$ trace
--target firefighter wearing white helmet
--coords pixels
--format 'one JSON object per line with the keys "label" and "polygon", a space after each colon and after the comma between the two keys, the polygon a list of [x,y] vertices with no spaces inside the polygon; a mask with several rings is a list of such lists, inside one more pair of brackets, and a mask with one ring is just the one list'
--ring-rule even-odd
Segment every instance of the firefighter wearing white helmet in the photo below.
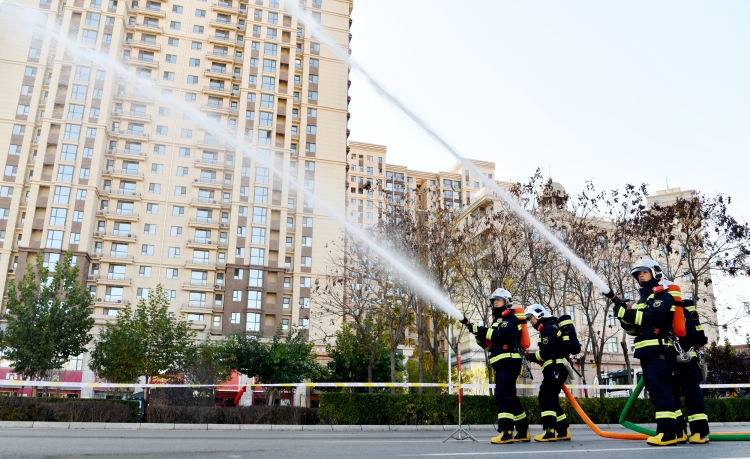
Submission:
{"label": "firefighter wearing white helmet", "polygon": [[[489,360],[495,372],[496,387],[494,393],[496,406],[498,411],[498,436],[491,438],[491,444],[507,444],[517,442],[530,442],[530,437],[528,420],[516,392],[516,381],[521,371],[522,364],[521,335],[525,318],[524,314],[514,314],[512,307],[512,295],[506,289],[498,288],[490,296],[488,305],[492,310],[493,321],[489,327],[479,326],[469,322],[465,317],[461,322],[475,335],[477,344],[489,353]],[[514,425],[517,432],[513,435]]]}
{"label": "firefighter wearing white helmet", "polygon": [[540,304],[532,304],[525,309],[526,317],[532,326],[539,332],[538,339],[538,350],[534,353],[528,355],[527,360],[538,363],[542,366],[543,379],[538,397],[541,414],[543,433],[534,437],[534,441],[547,442],[564,440],[568,442],[571,438],[568,420],[559,403],[559,396],[562,386],[568,377],[568,372],[564,364],[564,360],[567,356],[566,349],[562,334],[558,326],[558,319],[553,316]]}
{"label": "firefighter wearing white helmet", "polygon": [[621,322],[623,328],[629,335],[634,336],[635,357],[640,359],[646,386],[655,410],[657,427],[655,436],[648,437],[647,443],[656,446],[674,445],[682,439],[678,435],[677,417],[672,389],[672,376],[676,362],[676,356],[673,344],[670,338],[675,307],[675,302],[671,294],[659,283],[663,278],[663,271],[655,260],[639,260],[630,271],[640,288],[640,298],[634,306],[630,306],[611,292],[607,295],[614,303],[613,312]]}

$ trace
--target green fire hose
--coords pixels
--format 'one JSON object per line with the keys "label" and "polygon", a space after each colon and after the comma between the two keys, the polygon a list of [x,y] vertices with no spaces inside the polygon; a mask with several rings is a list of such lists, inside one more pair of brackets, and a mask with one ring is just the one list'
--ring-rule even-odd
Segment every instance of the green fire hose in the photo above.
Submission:
{"label": "green fire hose", "polygon": [[[651,436],[657,435],[655,431],[638,425],[628,421],[626,419],[633,405],[642,391],[645,384],[645,379],[641,378],[627,402],[620,416],[619,421],[622,426],[639,433]],[[720,432],[710,434],[709,439],[713,441],[750,441],[750,432]]]}

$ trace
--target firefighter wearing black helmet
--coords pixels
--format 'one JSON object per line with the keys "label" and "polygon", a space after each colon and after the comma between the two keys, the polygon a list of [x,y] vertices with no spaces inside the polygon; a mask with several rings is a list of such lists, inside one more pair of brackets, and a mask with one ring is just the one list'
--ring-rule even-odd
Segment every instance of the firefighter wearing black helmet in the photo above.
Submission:
{"label": "firefighter wearing black helmet", "polygon": [[[516,393],[516,382],[521,372],[522,364],[522,356],[520,343],[522,328],[525,318],[524,314],[514,315],[511,294],[507,290],[500,288],[495,290],[489,300],[489,306],[492,310],[493,322],[489,327],[478,326],[470,322],[464,317],[461,323],[465,324],[471,333],[475,335],[477,344],[489,353],[490,362],[495,372],[495,378],[496,384],[494,393],[496,406],[498,411],[498,429],[499,435],[491,439],[492,444],[505,444],[517,442],[530,442],[528,419]],[[517,432],[515,436],[513,434],[514,424]]]}
{"label": "firefighter wearing black helmet", "polygon": [[677,415],[672,392],[672,375],[675,368],[676,354],[671,338],[673,317],[675,308],[675,303],[672,296],[660,283],[663,276],[661,267],[654,260],[641,260],[631,269],[631,274],[640,286],[640,298],[634,306],[630,306],[611,292],[608,296],[614,303],[614,313],[621,322],[623,329],[630,335],[635,337],[635,357],[640,359],[646,386],[654,407],[657,427],[655,436],[648,437],[647,444],[655,446],[664,446],[677,444],[678,438]]}

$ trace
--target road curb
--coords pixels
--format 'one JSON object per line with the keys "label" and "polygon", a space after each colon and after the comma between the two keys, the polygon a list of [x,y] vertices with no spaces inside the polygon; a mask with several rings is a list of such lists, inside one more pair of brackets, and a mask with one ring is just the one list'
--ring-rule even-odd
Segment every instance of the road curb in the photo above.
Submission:
{"label": "road curb", "polygon": [[[336,431],[340,432],[353,431],[453,431],[459,427],[455,425],[281,425],[259,424],[184,424],[162,423],[108,423],[20,421],[0,421],[0,429],[18,429],[23,428],[65,430],[142,430],[221,431],[234,431],[238,430],[249,431]],[[750,426],[750,422],[712,422],[708,425],[713,428]],[[462,425],[465,429],[473,431],[495,431],[496,427],[490,423],[479,425]],[[601,429],[616,429],[623,428],[619,424],[597,424]],[[588,426],[584,424],[572,424],[570,430],[587,430]],[[528,426],[533,431],[541,430],[542,426],[537,424]],[[650,423],[642,425],[647,428],[655,428],[655,424]]]}

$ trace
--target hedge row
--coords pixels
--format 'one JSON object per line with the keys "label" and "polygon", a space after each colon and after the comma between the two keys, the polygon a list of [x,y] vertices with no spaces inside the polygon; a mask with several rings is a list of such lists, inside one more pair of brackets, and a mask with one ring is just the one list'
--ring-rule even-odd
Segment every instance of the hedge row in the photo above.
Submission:
{"label": "hedge row", "polygon": [[[423,394],[406,394],[402,395],[353,393],[322,393],[320,397],[319,423],[326,424],[363,425],[458,424],[457,395]],[[750,399],[706,399],[707,412],[710,422],[729,422],[750,421]],[[577,400],[592,421],[598,424],[617,424],[627,398],[593,398]],[[493,398],[489,396],[463,396],[462,418],[463,424],[488,424],[495,423],[497,414]],[[631,409],[627,420],[637,423],[654,422],[654,413],[651,401],[646,399],[638,399]],[[537,397],[519,397],[531,424],[540,424],[540,411]],[[561,399],[561,404],[571,423],[582,423],[581,419],[567,401]]]}
{"label": "hedge row", "polygon": [[105,422],[116,423],[137,422],[139,406],[138,402],[131,401],[63,398],[38,398],[16,397],[1,397],[0,402],[0,420],[5,421],[92,422]]}
{"label": "hedge row", "polygon": [[302,425],[318,424],[318,409],[313,409],[297,407],[273,406],[213,407],[179,406],[150,405],[147,410],[147,419],[149,423],[175,423],[198,424],[251,424]]}

